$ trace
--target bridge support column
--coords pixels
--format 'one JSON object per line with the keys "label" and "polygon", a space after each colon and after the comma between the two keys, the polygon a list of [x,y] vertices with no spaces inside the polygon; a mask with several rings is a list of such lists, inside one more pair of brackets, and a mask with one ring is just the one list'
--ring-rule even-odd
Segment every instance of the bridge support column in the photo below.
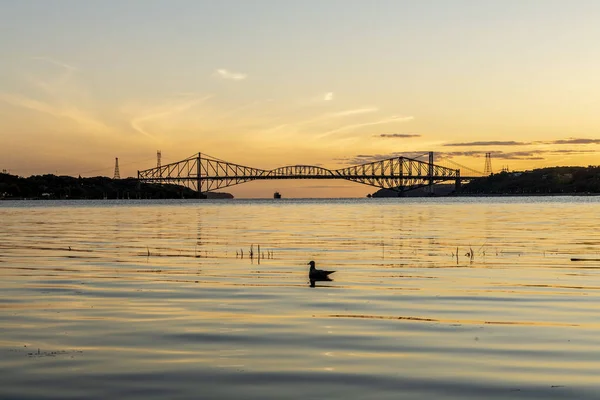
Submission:
{"label": "bridge support column", "polygon": [[455,189],[456,193],[457,192],[459,191],[461,187],[460,170],[461,169],[457,169],[456,172]]}
{"label": "bridge support column", "polygon": [[201,153],[198,153],[197,162],[197,188],[198,198],[203,198],[202,192],[201,187],[202,189],[201,167]]}
{"label": "bridge support column", "polygon": [[137,199],[140,199],[141,197],[141,175],[139,169],[137,172],[137,182],[136,186],[137,192]]}
{"label": "bridge support column", "polygon": [[434,153],[429,151],[428,177],[428,190],[431,195],[435,192],[433,187],[434,181],[433,177],[434,175]]}

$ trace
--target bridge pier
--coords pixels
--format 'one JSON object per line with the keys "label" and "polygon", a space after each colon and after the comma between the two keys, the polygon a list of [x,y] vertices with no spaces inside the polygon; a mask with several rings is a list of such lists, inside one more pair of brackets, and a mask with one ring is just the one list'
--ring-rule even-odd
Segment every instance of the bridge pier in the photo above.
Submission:
{"label": "bridge pier", "polygon": [[461,187],[460,170],[461,169],[457,169],[456,172],[455,189],[456,193],[457,192],[459,191]]}
{"label": "bridge pier", "polygon": [[429,151],[428,175],[428,189],[429,195],[433,195],[434,193],[434,153]]}
{"label": "bridge pier", "polygon": [[196,162],[197,163],[196,167],[196,171],[197,177],[196,175],[197,183],[196,181],[197,187],[198,198],[203,198],[202,195],[202,188],[201,167],[201,154],[199,151]]}

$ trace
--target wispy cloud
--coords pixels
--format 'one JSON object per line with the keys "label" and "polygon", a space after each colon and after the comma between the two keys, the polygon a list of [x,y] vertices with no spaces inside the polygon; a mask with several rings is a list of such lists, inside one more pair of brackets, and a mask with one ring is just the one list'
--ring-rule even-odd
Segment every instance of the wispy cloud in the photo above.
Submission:
{"label": "wispy cloud", "polygon": [[475,141],[473,142],[447,143],[443,146],[465,147],[476,146],[516,146],[527,145],[532,144],[527,142],[507,141]]}
{"label": "wispy cloud", "polygon": [[[534,150],[509,152],[499,151],[490,151],[492,159],[515,160],[542,160],[546,159],[545,156],[558,155],[571,155],[597,153],[593,150],[575,149],[558,149],[554,150],[544,149],[532,149]],[[485,156],[486,152],[473,150],[471,151],[439,152],[435,153],[441,157],[451,158],[456,157],[470,157],[481,158]]]}
{"label": "wispy cloud", "polygon": [[280,130],[284,128],[295,129],[305,126],[317,123],[322,123],[330,119],[342,118],[351,116],[356,115],[375,112],[379,110],[378,108],[374,107],[366,107],[364,108],[354,109],[335,112],[323,114],[316,117],[293,123],[288,123],[280,124],[272,128],[265,130],[265,132],[272,132]]}
{"label": "wispy cloud", "polygon": [[394,133],[390,134],[384,134],[374,135],[375,137],[388,138],[410,138],[421,137],[421,135],[419,134],[407,134]]}
{"label": "wispy cloud", "polygon": [[500,152],[492,155],[493,158],[507,160],[545,160],[545,157],[542,156],[543,153],[533,151],[529,152],[525,151],[518,152]]}
{"label": "wispy cloud", "polygon": [[130,126],[138,132],[149,137],[155,137],[152,133],[151,134],[146,126],[148,122],[159,119],[173,116],[184,112],[190,109],[196,105],[210,99],[213,95],[209,95],[202,97],[194,96],[194,97],[181,100],[180,99],[172,100],[166,103],[143,110],[130,120]]}
{"label": "wispy cloud", "polygon": [[0,93],[0,100],[15,106],[17,106],[44,113],[50,114],[56,116],[62,116],[61,111],[54,107],[44,102],[29,98],[21,95],[8,93]]}
{"label": "wispy cloud", "polygon": [[[493,152],[473,150],[446,152],[435,152],[435,159],[434,163],[443,163],[442,159],[452,159],[456,157],[469,157],[483,159],[486,153],[491,153],[492,159],[501,160],[528,161],[537,161],[546,160],[548,156],[586,154],[597,153],[596,151],[583,149],[557,149],[555,150],[545,149],[526,151],[505,152],[498,150]],[[360,154],[346,158],[339,158],[335,159],[339,164],[350,165],[358,165],[365,164],[397,157],[404,157],[426,161],[427,153],[421,152],[389,152],[391,153],[367,154]]]}
{"label": "wispy cloud", "polygon": [[550,154],[583,154],[598,153],[598,151],[594,150],[585,150],[581,149],[577,150],[569,149],[559,149],[555,150],[551,150],[547,152]]}
{"label": "wispy cloud", "polygon": [[391,117],[375,121],[353,124],[340,127],[326,132],[318,136],[320,138],[332,135],[338,133],[356,129],[363,127],[370,126],[385,124],[396,122],[402,122],[409,121],[415,118],[411,116],[393,116]]}
{"label": "wispy cloud", "polygon": [[335,159],[342,164],[349,165],[360,165],[373,162],[390,159],[390,158],[403,157],[401,156],[412,158],[410,154],[399,152],[390,152],[392,153],[376,154],[359,154],[352,157]]}
{"label": "wispy cloud", "polygon": [[61,70],[59,74],[53,73],[51,76],[51,81],[42,80],[37,77],[30,77],[29,82],[34,85],[53,95],[55,95],[60,88],[64,86],[72,80],[73,76],[78,70],[78,68],[74,66],[50,57],[45,57],[37,56],[30,59],[40,61],[47,65],[49,64],[60,69]]}
{"label": "wispy cloud", "polygon": [[323,105],[334,100],[335,96],[334,92],[323,92],[313,96],[301,99],[299,103],[304,106],[308,105],[312,106],[320,104]]}
{"label": "wispy cloud", "polygon": [[55,65],[71,71],[76,71],[77,67],[68,64],[50,57],[42,56],[35,56],[30,59],[44,61]]}
{"label": "wispy cloud", "polygon": [[449,143],[445,143],[444,146],[457,147],[471,147],[494,146],[525,146],[542,144],[557,145],[574,144],[572,145],[600,144],[600,139],[580,138],[571,138],[567,139],[562,139],[546,141],[534,141],[530,142],[510,141],[477,141],[469,142]]}
{"label": "wispy cloud", "polygon": [[497,152],[492,152],[491,157],[496,159],[511,160],[542,160],[546,159],[542,155],[547,153],[543,151],[538,151],[532,150],[534,151],[526,151],[504,152],[501,151]]}
{"label": "wispy cloud", "polygon": [[568,138],[570,139],[553,140],[555,141],[545,142],[541,142],[539,143],[550,144],[600,144],[600,139],[578,138]]}
{"label": "wispy cloud", "polygon": [[333,117],[342,117],[360,114],[370,113],[377,112],[379,109],[375,107],[367,107],[365,108],[355,109],[342,111],[329,114],[328,115],[328,116]]}
{"label": "wispy cloud", "polygon": [[[545,158],[540,155],[545,153],[545,151],[538,151],[534,150],[532,151],[524,151],[510,152],[496,151],[490,152],[492,159],[517,160],[542,160]],[[479,158],[484,157],[487,152],[477,151],[471,151],[440,152],[435,153],[441,157],[449,158],[460,157],[472,157]]]}
{"label": "wispy cloud", "polygon": [[214,74],[215,75],[223,79],[230,80],[239,81],[244,80],[247,78],[247,74],[238,72],[233,72],[226,69],[220,68],[222,69],[217,69]]}
{"label": "wispy cloud", "polygon": [[106,125],[98,120],[88,113],[72,105],[57,105],[20,95],[7,93],[0,93],[0,100],[10,104],[50,115],[59,118],[65,118],[75,122],[87,129],[95,131],[105,131],[109,129]]}
{"label": "wispy cloud", "polygon": [[[0,94],[0,100],[9,104],[49,115],[58,118],[63,118],[76,123],[87,132],[106,132],[111,129],[88,110],[84,109],[85,92],[80,84],[74,78],[74,74],[79,68],[53,58],[37,56],[30,58],[54,67],[58,67],[59,71],[53,70],[44,74],[46,79],[42,79],[37,76],[28,76],[27,80],[30,85],[43,90],[44,94],[43,99],[38,96],[4,92]],[[22,90],[26,93],[31,90]]]}

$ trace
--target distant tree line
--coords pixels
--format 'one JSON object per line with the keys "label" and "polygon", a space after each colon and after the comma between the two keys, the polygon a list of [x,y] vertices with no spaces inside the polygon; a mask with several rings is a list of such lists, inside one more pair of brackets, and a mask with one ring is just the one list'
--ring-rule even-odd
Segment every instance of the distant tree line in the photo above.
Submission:
{"label": "distant tree line", "polygon": [[[169,184],[151,184],[138,182],[136,178],[112,179],[107,177],[77,178],[68,176],[44,175],[36,175],[26,178],[0,172],[0,199],[166,199],[199,198],[198,193],[184,186]],[[600,166],[589,166],[587,167],[552,167],[520,172],[504,172],[473,180],[462,186],[456,194],[484,195],[493,194],[531,195],[540,194],[600,194]],[[381,190],[373,194],[374,197],[399,196],[393,191]],[[229,193],[209,193],[209,198],[234,198]],[[413,195],[428,195],[418,191]],[[440,195],[450,194],[445,190]]]}
{"label": "distant tree line", "polygon": [[[434,186],[434,196],[461,195],[493,195],[497,194],[520,195],[565,194],[600,194],[600,166],[590,166],[586,167],[553,167],[517,172],[503,172],[476,179],[462,185],[460,189],[456,192],[454,183],[450,184],[438,184]],[[431,195],[428,187],[405,192],[401,196],[412,197],[425,197]],[[398,197],[398,192],[387,189],[381,189],[371,195],[374,197]]]}
{"label": "distant tree line", "polygon": [[198,193],[188,188],[179,185],[167,184],[162,185],[156,184],[140,183],[136,178],[112,179],[107,177],[77,178],[69,176],[43,175],[36,175],[26,178],[0,172],[0,198],[9,199],[128,199],[165,199],[198,198]]}
{"label": "distant tree line", "polygon": [[459,194],[523,194],[527,195],[544,194],[595,194],[600,193],[600,166],[589,166],[587,167],[552,167],[520,172],[505,172],[494,174],[488,177],[476,179],[461,187]]}

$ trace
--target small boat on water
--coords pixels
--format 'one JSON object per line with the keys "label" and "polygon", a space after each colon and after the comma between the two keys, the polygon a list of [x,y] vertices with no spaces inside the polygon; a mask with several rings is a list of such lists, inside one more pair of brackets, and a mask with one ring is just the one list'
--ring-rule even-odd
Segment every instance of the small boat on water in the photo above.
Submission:
{"label": "small boat on water", "polygon": [[275,200],[276,199],[281,199],[281,195],[280,193],[276,191],[273,196]]}

